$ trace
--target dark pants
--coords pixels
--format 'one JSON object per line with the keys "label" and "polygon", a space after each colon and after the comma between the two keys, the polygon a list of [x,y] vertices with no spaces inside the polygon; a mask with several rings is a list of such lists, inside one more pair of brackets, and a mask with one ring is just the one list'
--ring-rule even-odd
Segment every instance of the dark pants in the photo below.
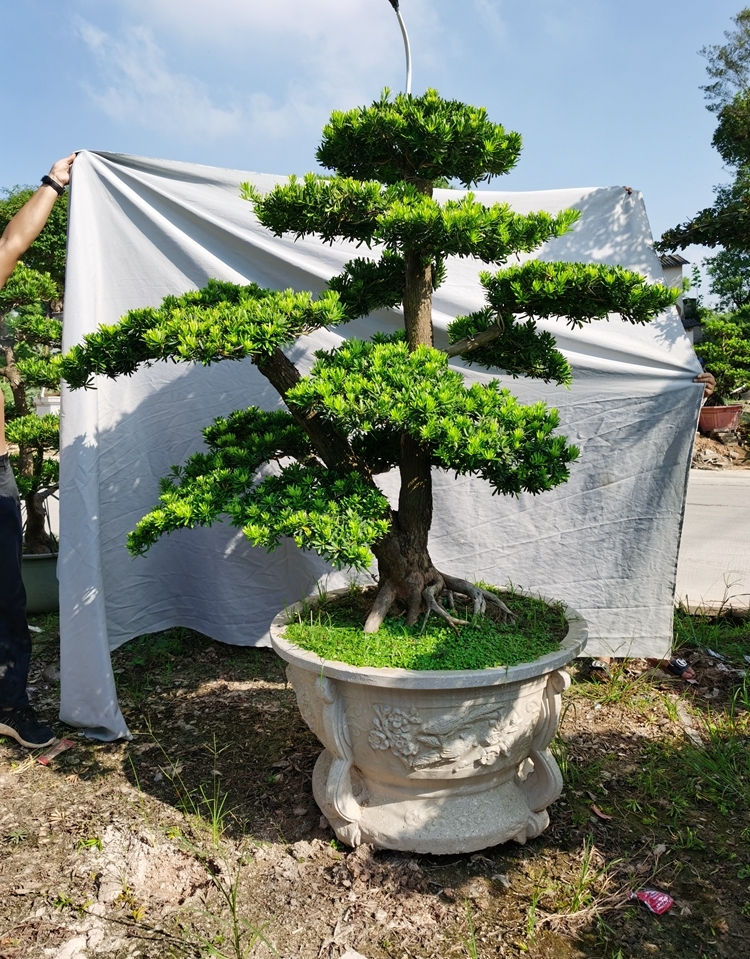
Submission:
{"label": "dark pants", "polygon": [[30,635],[26,617],[26,595],[21,576],[22,550],[22,526],[19,497],[8,455],[0,456],[0,708],[22,708],[29,704],[26,689],[31,649]]}

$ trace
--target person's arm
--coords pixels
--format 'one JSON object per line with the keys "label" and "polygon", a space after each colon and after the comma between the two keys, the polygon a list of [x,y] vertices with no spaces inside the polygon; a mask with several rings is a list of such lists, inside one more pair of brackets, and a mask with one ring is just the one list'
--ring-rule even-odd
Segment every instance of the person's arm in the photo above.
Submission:
{"label": "person's arm", "polygon": [[[46,184],[41,186],[11,220],[0,238],[0,288],[4,285],[20,259],[42,230],[48,218],[58,194],[54,187]],[[61,188],[67,186],[70,180],[70,169],[76,154],[71,155],[56,162],[51,169],[49,175]]]}

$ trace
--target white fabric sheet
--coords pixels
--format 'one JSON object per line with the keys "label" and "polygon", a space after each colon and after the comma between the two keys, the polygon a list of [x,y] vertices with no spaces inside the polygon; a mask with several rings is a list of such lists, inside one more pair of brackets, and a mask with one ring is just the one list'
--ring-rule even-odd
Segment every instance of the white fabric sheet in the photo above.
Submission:
{"label": "white fabric sheet", "polygon": [[[560,408],[564,433],[582,449],[568,484],[541,496],[493,497],[486,483],[438,472],[431,554],[439,567],[466,577],[539,590],[576,606],[590,622],[590,653],[661,656],[670,648],[677,557],[688,467],[702,388],[691,382],[700,367],[673,309],[648,327],[633,327],[616,317],[575,332],[556,320],[546,324],[573,365],[575,383],[569,390],[520,379],[508,382],[524,402],[542,398]],[[105,740],[129,735],[117,702],[109,651],[135,636],[177,625],[194,628],[228,644],[267,644],[267,627],[278,609],[310,592],[330,571],[316,556],[287,545],[271,555],[252,547],[229,525],[177,533],[159,542],[145,558],[131,558],[125,548],[125,535],[156,502],[158,478],[202,446],[200,430],[215,417],[252,404],[274,409],[279,398],[249,361],[208,367],[160,363],[118,380],[98,380],[94,391],[63,392],[61,465],[61,719]],[[351,245],[274,238],[257,223],[248,204],[238,198],[238,183],[250,179],[262,192],[283,178],[123,155],[81,153],[75,164],[71,199],[64,347],[68,348],[101,323],[113,323],[130,308],[157,305],[164,295],[202,286],[211,277],[278,288],[323,290],[326,280],[356,253]],[[661,279],[641,195],[614,187],[516,194],[481,191],[482,200],[507,202],[519,212],[577,207],[584,214],[574,232],[543,247],[542,258],[620,264]],[[434,297],[437,346],[447,343],[446,323],[483,304],[477,262],[459,260],[448,263],[448,280]],[[365,336],[401,325],[397,312],[384,311],[340,330],[321,331],[291,351],[302,367],[309,366],[312,350],[340,342],[340,334]],[[468,369],[466,378],[488,380],[489,374]],[[396,478],[388,477],[384,488],[393,494]],[[333,586],[346,577],[331,573]]]}

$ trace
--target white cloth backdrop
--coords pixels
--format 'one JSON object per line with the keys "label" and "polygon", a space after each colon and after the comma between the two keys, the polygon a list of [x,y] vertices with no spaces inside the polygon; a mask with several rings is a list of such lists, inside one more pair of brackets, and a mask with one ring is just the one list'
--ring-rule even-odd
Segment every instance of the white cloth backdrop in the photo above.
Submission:
{"label": "white cloth backdrop", "polygon": [[[560,408],[564,433],[582,449],[568,484],[541,496],[493,497],[484,482],[438,473],[431,553],[439,567],[466,577],[536,589],[574,605],[590,621],[590,652],[662,656],[670,647],[676,566],[688,467],[702,389],[691,381],[700,368],[674,309],[646,328],[633,327],[616,317],[575,332],[556,320],[546,324],[573,365],[575,384],[568,390],[521,379],[507,382],[525,402],[542,397]],[[215,417],[252,404],[277,407],[277,395],[247,360],[205,367],[159,363],[117,380],[98,379],[95,390],[63,393],[61,467],[61,719],[105,740],[129,735],[117,702],[109,651],[135,636],[177,625],[194,628],[228,644],[268,644],[267,627],[278,609],[310,592],[329,570],[317,557],[287,545],[271,555],[252,547],[229,525],[177,533],[159,542],[145,558],[131,558],[124,547],[126,534],[157,499],[157,479],[202,446],[200,430]],[[258,224],[237,189],[243,179],[267,191],[280,177],[111,154],[81,153],[74,166],[70,216],[64,347],[69,348],[101,323],[113,323],[130,308],[157,305],[164,295],[199,287],[211,277],[272,287],[320,290],[354,253],[350,245],[274,238]],[[658,280],[661,276],[641,195],[616,187],[515,194],[481,191],[486,202],[507,201],[516,211],[581,209],[583,218],[572,233],[543,247],[542,258],[623,264]],[[478,262],[449,261],[447,282],[434,297],[437,345],[446,344],[445,324],[483,304]],[[343,335],[365,335],[401,324],[397,312],[384,312],[341,329]],[[293,350],[295,360],[307,367],[312,350],[340,342],[339,330],[321,331]],[[470,369],[468,379],[491,378]]]}

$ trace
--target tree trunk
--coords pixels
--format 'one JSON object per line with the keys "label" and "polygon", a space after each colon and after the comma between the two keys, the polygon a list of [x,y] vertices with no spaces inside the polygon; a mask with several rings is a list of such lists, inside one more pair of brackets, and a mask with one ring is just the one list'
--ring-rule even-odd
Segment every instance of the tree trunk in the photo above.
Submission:
{"label": "tree trunk", "polygon": [[26,516],[26,524],[24,536],[24,552],[28,554],[45,554],[52,553],[57,551],[56,543],[47,530],[47,513],[44,504],[37,499],[35,494],[31,493],[24,497]]}
{"label": "tree trunk", "polygon": [[433,346],[433,333],[431,309],[432,289],[432,262],[424,264],[416,253],[406,251],[405,256],[405,291],[403,303],[406,337],[409,349],[413,351],[420,345]]}

